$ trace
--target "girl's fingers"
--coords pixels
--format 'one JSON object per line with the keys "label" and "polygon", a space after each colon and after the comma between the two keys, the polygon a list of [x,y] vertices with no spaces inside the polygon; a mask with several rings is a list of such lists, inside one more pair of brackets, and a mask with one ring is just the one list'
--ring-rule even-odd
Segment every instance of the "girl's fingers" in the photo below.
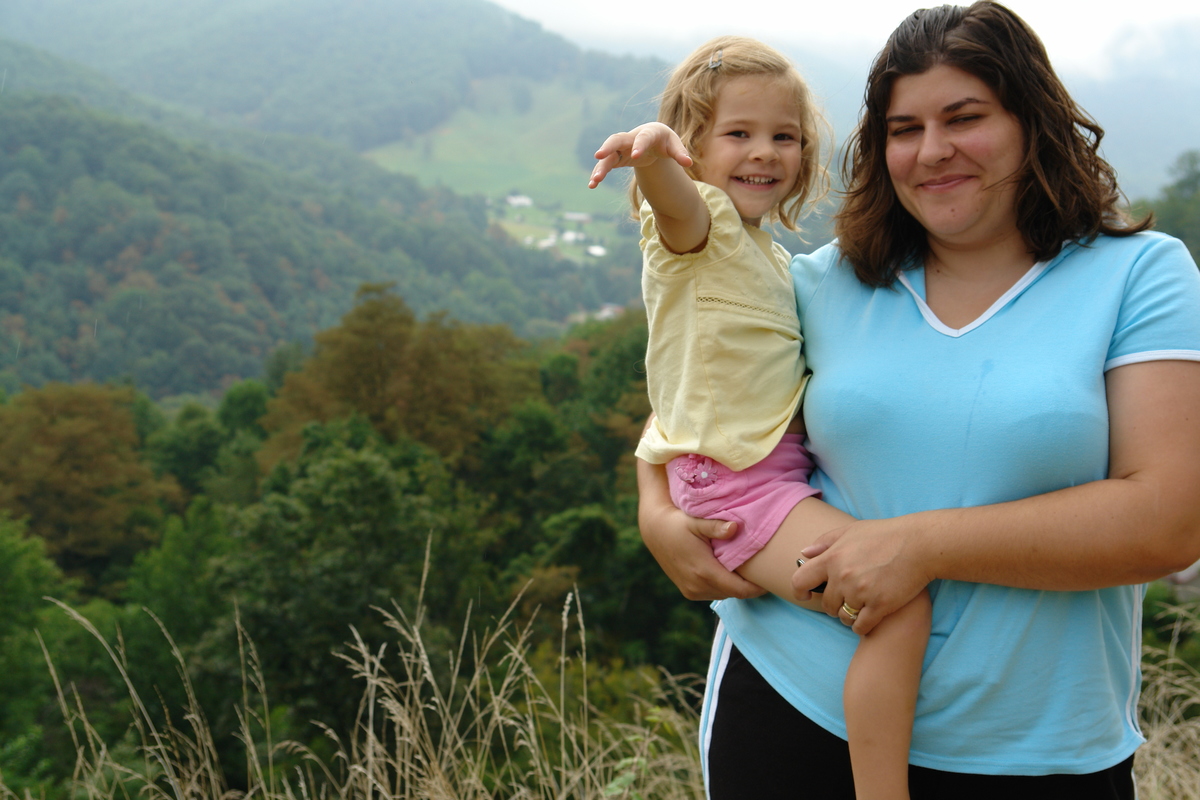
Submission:
{"label": "girl's fingers", "polygon": [[592,173],[589,182],[589,188],[594,188],[601,183],[606,176],[620,164],[622,156],[620,151],[613,152],[602,156],[600,154],[605,151],[603,147],[597,154],[599,161]]}

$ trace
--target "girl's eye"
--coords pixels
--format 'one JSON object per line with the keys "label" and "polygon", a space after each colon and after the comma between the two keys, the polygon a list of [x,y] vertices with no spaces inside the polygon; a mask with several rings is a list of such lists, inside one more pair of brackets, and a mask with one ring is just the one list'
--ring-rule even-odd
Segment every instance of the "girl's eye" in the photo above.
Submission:
{"label": "girl's eye", "polygon": [[729,131],[726,135],[735,137],[740,138],[747,138],[749,134],[745,131],[738,130],[734,131]]}
{"label": "girl's eye", "polygon": [[774,136],[774,139],[778,141],[788,141],[795,140],[796,137],[791,134],[787,133],[779,133]]}

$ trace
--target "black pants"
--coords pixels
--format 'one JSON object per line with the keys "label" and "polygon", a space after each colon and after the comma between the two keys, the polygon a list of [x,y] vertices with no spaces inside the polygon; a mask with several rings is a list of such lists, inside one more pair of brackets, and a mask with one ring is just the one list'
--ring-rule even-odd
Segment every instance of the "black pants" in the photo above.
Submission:
{"label": "black pants", "polygon": [[[818,726],[794,708],[767,683],[735,647],[721,679],[708,754],[710,800],[854,800],[854,792],[847,742]],[[1085,775],[995,776],[954,773],[912,766],[909,780],[912,800],[1075,800],[1135,800],[1131,757],[1109,769]]]}

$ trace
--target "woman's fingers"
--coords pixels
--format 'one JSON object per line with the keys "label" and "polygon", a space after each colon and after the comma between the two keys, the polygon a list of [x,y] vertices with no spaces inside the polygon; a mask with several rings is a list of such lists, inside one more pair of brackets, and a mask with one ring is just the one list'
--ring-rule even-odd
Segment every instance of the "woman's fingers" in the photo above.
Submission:
{"label": "woman's fingers", "polygon": [[808,599],[806,591],[822,580],[828,584],[821,596],[823,611],[849,626],[861,635],[868,633],[886,616],[901,607],[918,594],[930,581],[921,567],[921,561],[905,546],[906,530],[893,520],[859,521],[827,533],[802,551],[803,565],[793,574],[793,586],[799,599]]}
{"label": "woman's fingers", "polygon": [[688,528],[690,532],[705,539],[728,539],[737,532],[737,524],[733,522],[713,519],[713,520],[692,517],[688,516]]}
{"label": "woman's fingers", "polygon": [[763,595],[766,591],[725,568],[714,557],[708,539],[729,535],[728,523],[692,518],[674,508],[670,513],[657,516],[642,528],[643,541],[662,569],[685,597],[691,600],[714,600],[732,597],[747,598]]}

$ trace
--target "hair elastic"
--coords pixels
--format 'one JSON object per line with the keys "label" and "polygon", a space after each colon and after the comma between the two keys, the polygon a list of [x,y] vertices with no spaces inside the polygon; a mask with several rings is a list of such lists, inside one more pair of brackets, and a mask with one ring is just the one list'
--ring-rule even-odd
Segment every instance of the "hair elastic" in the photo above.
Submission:
{"label": "hair elastic", "polygon": [[709,69],[716,69],[722,65],[723,61],[723,50],[718,49],[711,57],[707,65]]}

